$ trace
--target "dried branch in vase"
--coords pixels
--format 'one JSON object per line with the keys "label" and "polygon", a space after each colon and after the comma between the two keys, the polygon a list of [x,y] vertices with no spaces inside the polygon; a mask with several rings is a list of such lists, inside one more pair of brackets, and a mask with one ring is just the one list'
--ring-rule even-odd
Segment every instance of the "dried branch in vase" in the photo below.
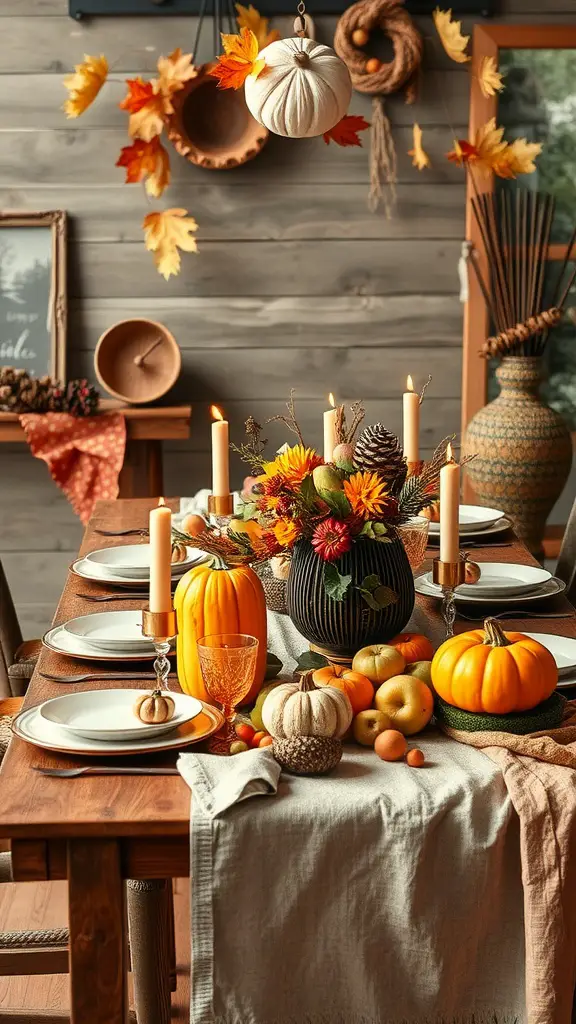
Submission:
{"label": "dried branch in vase", "polygon": [[305,447],[304,439],[295,415],[295,389],[291,389],[290,397],[286,405],[288,411],[288,415],[279,415],[269,418],[265,423],[280,422],[285,423],[289,430],[296,434],[301,445]]}
{"label": "dried branch in vase", "polygon": [[264,461],[264,452],[268,442],[266,438],[261,438],[262,426],[250,415],[245,422],[245,430],[248,440],[240,445],[230,443],[230,449],[240,456],[242,460],[249,465],[253,473],[258,473],[262,472]]}
{"label": "dried branch in vase", "polygon": [[338,406],[336,412],[336,424],[335,431],[337,444],[352,445],[357,432],[365,417],[365,410],[362,401],[356,401],[350,406],[351,420],[350,426],[347,425],[345,405]]}

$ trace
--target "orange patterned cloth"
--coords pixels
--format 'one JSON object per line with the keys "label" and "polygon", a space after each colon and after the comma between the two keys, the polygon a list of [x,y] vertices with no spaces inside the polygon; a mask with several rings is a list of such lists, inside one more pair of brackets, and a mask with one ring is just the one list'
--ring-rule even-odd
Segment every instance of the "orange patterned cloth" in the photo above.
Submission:
{"label": "orange patterned cloth", "polygon": [[77,417],[70,414],[49,412],[44,414],[28,413],[19,417],[33,455],[46,462],[53,479],[66,495],[76,513],[85,525],[89,519],[96,501],[104,499],[117,499],[119,487],[119,474],[123,464],[126,441],[126,428],[124,415],[115,412],[82,417]]}

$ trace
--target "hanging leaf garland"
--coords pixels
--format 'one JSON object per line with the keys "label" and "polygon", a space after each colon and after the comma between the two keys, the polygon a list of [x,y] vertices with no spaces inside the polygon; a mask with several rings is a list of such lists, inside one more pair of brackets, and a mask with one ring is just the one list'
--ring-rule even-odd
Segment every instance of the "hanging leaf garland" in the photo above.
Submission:
{"label": "hanging leaf garland", "polygon": [[280,33],[276,30],[268,30],[269,19],[262,16],[251,4],[247,8],[239,3],[235,3],[235,8],[237,12],[237,22],[240,29],[247,28],[251,30],[255,36],[258,42],[259,50],[261,50],[272,42],[280,39]]}
{"label": "hanging leaf garland", "polygon": [[85,55],[83,62],[75,66],[74,73],[64,78],[64,85],[70,95],[64,104],[63,108],[68,118],[78,118],[93,103],[107,79],[108,73],[108,63],[104,55],[96,56]]}
{"label": "hanging leaf garland", "polygon": [[149,214],[144,218],[143,225],[145,236],[145,245],[148,250],[154,253],[154,260],[158,270],[167,281],[170,277],[179,273],[181,264],[180,251],[198,252],[196,239],[192,237],[198,226],[195,220],[187,215],[187,210],[180,208],[172,208],[162,211],[157,211]]}
{"label": "hanging leaf garland", "polygon": [[221,37],[224,53],[218,56],[216,66],[211,70],[210,74],[218,79],[218,87],[224,89],[231,88],[237,90],[243,87],[245,82],[250,74],[257,78],[265,66],[265,61],[258,58],[259,46],[257,37],[250,28],[242,27],[240,34],[230,34],[222,33]]}
{"label": "hanging leaf garland", "polygon": [[158,136],[147,142],[137,138],[132,145],[124,147],[115,166],[126,168],[126,183],[135,183],[144,181],[147,194],[155,198],[159,198],[170,183],[170,166],[168,153],[162,144]]}
{"label": "hanging leaf garland", "polygon": [[465,52],[470,38],[470,36],[464,36],[461,31],[461,22],[452,20],[452,10],[444,11],[437,8],[433,13],[433,18],[438,35],[446,53],[452,60],[458,63],[465,63],[470,61],[471,57]]}

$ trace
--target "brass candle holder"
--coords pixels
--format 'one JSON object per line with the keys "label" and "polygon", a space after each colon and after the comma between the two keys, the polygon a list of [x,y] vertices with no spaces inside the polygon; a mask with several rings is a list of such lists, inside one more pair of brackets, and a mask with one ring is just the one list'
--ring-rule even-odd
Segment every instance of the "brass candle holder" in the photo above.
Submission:
{"label": "brass candle holder", "polygon": [[170,652],[172,642],[178,634],[176,614],[173,609],[166,612],[153,612],[148,609],[144,609],[142,615],[142,632],[144,636],[152,639],[156,655],[153,667],[156,674],[156,690],[168,689],[168,679],[171,667],[168,656]]}
{"label": "brass candle holder", "polygon": [[[456,616],[455,599],[455,589],[466,582],[476,583],[480,576],[480,570],[476,563],[468,561],[465,554],[461,554],[456,562],[445,562],[438,558],[433,559],[432,581],[441,587],[443,595],[441,610],[446,629],[446,640],[454,635],[454,624]],[[470,578],[467,582],[467,571]]]}
{"label": "brass candle holder", "polygon": [[221,532],[225,532],[230,520],[234,514],[234,497],[232,493],[225,495],[210,495],[208,498],[208,511],[210,520],[212,524],[220,528]]}

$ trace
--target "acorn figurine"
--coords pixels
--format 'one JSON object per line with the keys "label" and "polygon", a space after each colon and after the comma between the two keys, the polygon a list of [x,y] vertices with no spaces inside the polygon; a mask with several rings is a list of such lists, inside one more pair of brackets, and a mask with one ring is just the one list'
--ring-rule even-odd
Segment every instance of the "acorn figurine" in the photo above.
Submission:
{"label": "acorn figurine", "polygon": [[175,710],[175,703],[172,697],[158,689],[155,689],[138,697],[133,707],[134,714],[141,721],[146,724],[159,724],[169,721],[173,718]]}

